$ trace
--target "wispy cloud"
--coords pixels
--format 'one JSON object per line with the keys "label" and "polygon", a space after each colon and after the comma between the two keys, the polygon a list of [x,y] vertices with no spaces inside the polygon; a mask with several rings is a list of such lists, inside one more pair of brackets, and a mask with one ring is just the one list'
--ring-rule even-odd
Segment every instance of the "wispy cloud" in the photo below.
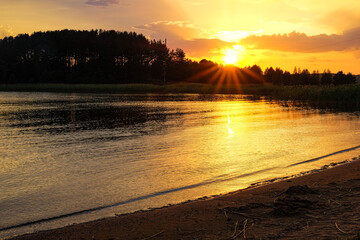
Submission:
{"label": "wispy cloud", "polygon": [[340,51],[360,49],[360,27],[345,31],[343,34],[334,34],[330,35],[324,34],[309,36],[303,33],[293,32],[288,34],[266,35],[258,36],[252,35],[241,40],[240,43],[249,47],[256,49],[265,49],[282,51],[289,52],[301,52],[305,53],[316,52],[321,52]]}
{"label": "wispy cloud", "polygon": [[100,6],[104,7],[114,4],[118,4],[119,2],[119,0],[90,0],[86,1],[86,4],[94,6]]}
{"label": "wispy cloud", "polygon": [[360,12],[359,10],[355,8],[355,10],[343,9],[339,9],[326,14],[318,19],[319,23],[326,26],[330,27],[338,31],[340,30],[341,31],[345,29],[349,29],[360,26]]}

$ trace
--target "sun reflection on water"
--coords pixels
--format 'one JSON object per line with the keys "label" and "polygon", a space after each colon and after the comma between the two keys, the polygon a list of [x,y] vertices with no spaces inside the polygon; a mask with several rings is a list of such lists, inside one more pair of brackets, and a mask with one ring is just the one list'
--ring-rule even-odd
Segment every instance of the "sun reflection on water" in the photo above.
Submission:
{"label": "sun reflection on water", "polygon": [[234,132],[231,128],[230,126],[231,122],[230,116],[231,115],[227,114],[228,121],[228,125],[227,126],[228,130],[229,138],[233,137],[234,133]]}

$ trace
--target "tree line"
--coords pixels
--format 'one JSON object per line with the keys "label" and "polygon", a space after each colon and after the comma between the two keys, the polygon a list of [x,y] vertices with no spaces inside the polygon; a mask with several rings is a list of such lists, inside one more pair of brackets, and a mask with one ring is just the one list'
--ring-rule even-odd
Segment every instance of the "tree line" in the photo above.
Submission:
{"label": "tree line", "polygon": [[14,38],[10,37],[5,38],[0,41],[0,78],[2,83],[116,83],[139,82],[148,80],[150,76],[159,77],[158,75],[162,74],[162,66],[168,54],[168,50],[165,45],[160,41],[150,41],[145,36],[131,32],[122,32],[98,30],[85,31],[65,30],[60,31],[36,32],[31,35],[23,34],[19,35]]}
{"label": "tree line", "polygon": [[274,69],[272,67],[265,69],[264,75],[265,81],[278,85],[329,85],[334,84],[332,85],[356,84],[356,76],[350,73],[344,74],[342,70],[337,73],[333,75],[329,70],[324,70],[323,74],[318,71],[313,71],[312,73],[307,69],[302,70],[295,67],[294,71],[292,74],[279,68]]}
{"label": "tree line", "polygon": [[292,74],[279,68],[268,68],[263,72],[259,66],[255,65],[243,68],[232,66],[224,66],[205,59],[198,62],[188,59],[182,49],[171,50],[167,48],[166,44],[160,40],[149,40],[144,35],[131,32],[126,32],[98,30],[85,31],[69,30],[37,32],[30,35],[26,34],[21,34],[15,37],[6,37],[0,40],[0,84],[27,83],[164,83],[185,81],[207,83],[262,83],[266,82],[281,85],[322,84],[351,84],[356,82],[356,78],[351,73],[347,74],[340,72],[333,74],[328,71],[310,73],[307,69],[302,70],[296,68]]}

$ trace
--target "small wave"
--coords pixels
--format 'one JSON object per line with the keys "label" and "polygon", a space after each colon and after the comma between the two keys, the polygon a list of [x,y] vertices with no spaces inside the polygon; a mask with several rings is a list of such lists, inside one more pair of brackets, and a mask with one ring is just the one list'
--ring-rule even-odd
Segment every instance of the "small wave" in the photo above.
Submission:
{"label": "small wave", "polygon": [[272,170],[278,167],[274,167],[243,174],[226,174],[220,175],[202,182],[181,187],[157,192],[150,194],[130,199],[112,204],[83,210],[61,215],[56,216],[28,222],[6,227],[0,229],[0,231],[3,231],[30,225],[37,224],[69,217],[82,214],[98,211],[109,208],[116,207],[130,203],[155,197],[167,194],[181,191],[195,188],[216,183],[219,183],[233,180],[246,177],[257,174]]}
{"label": "small wave", "polygon": [[332,153],[319,157],[315,158],[300,162],[289,165],[288,167],[291,167],[307,163],[312,162],[314,162],[331,156],[339,154],[346,152],[353,151],[360,148],[360,144],[359,146],[354,147],[342,150]]}
{"label": "small wave", "polygon": [[[277,169],[284,168],[282,167],[272,167],[248,173],[240,174],[234,174],[236,173],[228,174],[223,174],[199,183],[189,185],[157,192],[150,194],[134,198],[108,205],[83,210],[61,215],[56,216],[28,222],[6,227],[0,229],[0,231],[3,231],[26,226],[56,220],[63,218],[71,217],[77,215],[98,211],[109,208],[116,207],[138,201],[144,200],[155,197],[167,194],[181,191],[195,188],[212,184],[230,181],[254,175]],[[311,162],[317,161],[321,159],[346,152],[352,151],[360,148],[360,145],[358,146],[342,150],[319,157],[296,163],[292,164],[286,167],[291,167]]]}

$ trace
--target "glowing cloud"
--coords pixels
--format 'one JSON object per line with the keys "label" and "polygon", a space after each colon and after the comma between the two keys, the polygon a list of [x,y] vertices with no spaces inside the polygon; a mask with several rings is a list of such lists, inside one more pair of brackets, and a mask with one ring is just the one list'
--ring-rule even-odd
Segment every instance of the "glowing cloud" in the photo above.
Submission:
{"label": "glowing cloud", "polygon": [[217,60],[219,55],[224,48],[232,47],[235,43],[228,42],[215,38],[211,38],[211,34],[205,30],[196,26],[190,22],[178,21],[159,21],[134,27],[135,28],[149,33],[149,39],[160,39],[164,40],[166,37],[169,47],[174,49],[179,48],[183,49],[186,53],[188,57],[200,60],[204,58],[215,60]]}
{"label": "glowing cloud", "polygon": [[263,32],[263,30],[255,31],[247,31],[238,30],[234,31],[222,31],[217,33],[212,36],[215,38],[217,38],[223,41],[230,42],[236,42],[242,39],[251,35],[255,35]]}
{"label": "glowing cloud", "polygon": [[294,32],[287,34],[268,35],[256,36],[252,35],[248,37],[241,40],[241,44],[251,46],[256,49],[265,49],[282,51],[289,52],[297,52],[310,53],[319,52],[342,51],[349,50],[360,49],[360,27],[346,31],[342,35],[334,34],[330,35],[324,34],[309,36],[303,33]]}

